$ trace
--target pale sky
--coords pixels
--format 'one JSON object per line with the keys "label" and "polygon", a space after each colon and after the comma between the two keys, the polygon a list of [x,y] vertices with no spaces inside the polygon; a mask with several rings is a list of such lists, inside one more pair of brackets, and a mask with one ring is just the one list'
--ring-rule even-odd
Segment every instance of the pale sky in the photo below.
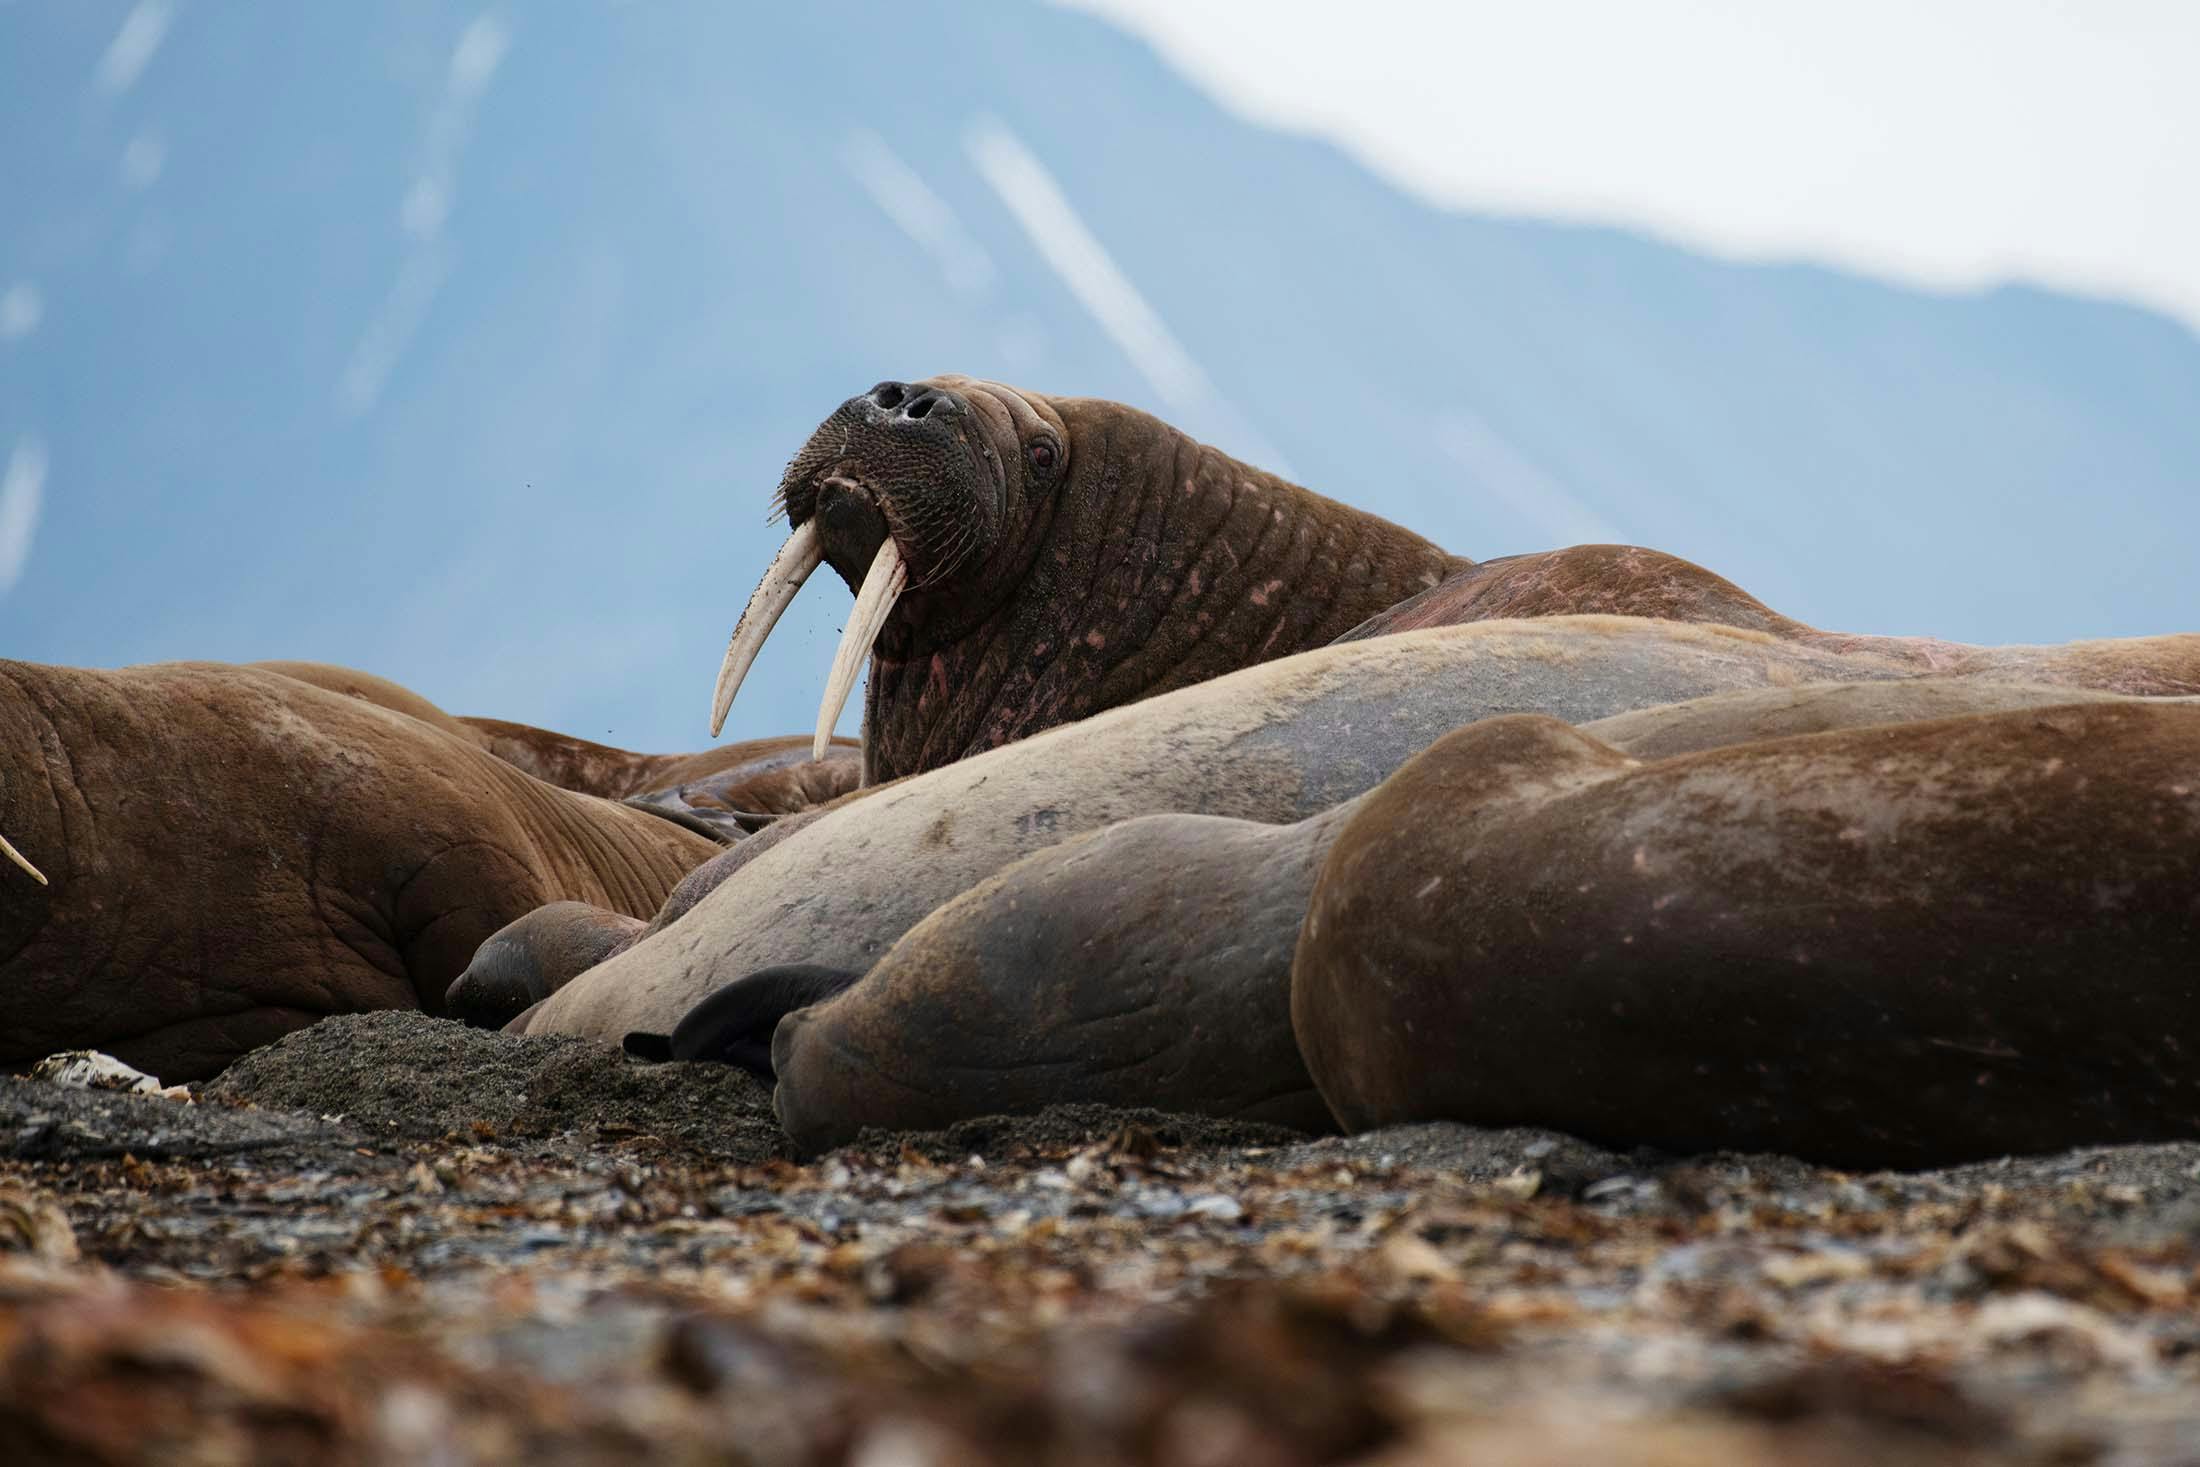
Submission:
{"label": "pale sky", "polygon": [[1818,260],[1920,285],[1960,289],[2014,278],[2153,305],[2200,329],[2200,0],[1346,0],[1069,0],[1136,30],[1234,110],[1263,122],[1328,138],[1407,189],[1452,207],[1628,225],[1727,256]]}

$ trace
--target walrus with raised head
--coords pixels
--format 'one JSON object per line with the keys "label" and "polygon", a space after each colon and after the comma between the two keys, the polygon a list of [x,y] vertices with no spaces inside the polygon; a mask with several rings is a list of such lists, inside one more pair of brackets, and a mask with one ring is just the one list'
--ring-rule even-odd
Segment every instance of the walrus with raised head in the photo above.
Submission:
{"label": "walrus with raised head", "polygon": [[1306,490],[1203,445],[1150,415],[1111,401],[1052,396],[967,377],[944,376],[913,383],[887,382],[841,404],[790,463],[776,495],[792,530],[738,624],[713,695],[713,734],[777,619],[818,564],[829,564],[858,596],[829,677],[817,737],[824,740],[868,657],[872,663],[863,724],[867,776],[873,783],[936,767],[1040,730],[1322,644],[1469,564],[1394,524]]}
{"label": "walrus with raised head", "polygon": [[[883,384],[841,405],[794,456],[776,493],[792,531],[738,622],[713,694],[714,735],[771,628],[818,564],[830,564],[858,598],[829,673],[817,731],[820,747],[870,657],[863,729],[868,780],[920,772],[1062,723],[1331,641],[1490,620],[1593,614],[1727,625],[1836,652],[1866,652],[1920,676],[1948,672],[2023,681],[2070,682],[2066,649],[1981,648],[1922,638],[1825,632],[1777,612],[1725,578],[1673,555],[1633,546],[1591,545],[1480,562],[1447,552],[1384,519],[1312,492],[1202,445],[1155,417],[1117,402],[1063,397],[952,375]],[[2146,696],[2200,693],[2200,670],[2187,648],[2116,644],[2085,683]],[[2057,665],[2051,674],[2026,665],[2028,651]]]}
{"label": "walrus with raised head", "polygon": [[[1168,810],[1234,813],[1242,770],[1185,768],[1197,745],[1163,712],[1147,726],[1099,714],[1325,641],[1403,629],[1406,618],[1507,627],[1477,649],[1523,645],[1512,616],[1555,617],[1583,608],[1734,627],[1721,642],[1655,632],[1678,647],[1645,657],[1634,629],[1606,648],[1633,669],[1618,681],[1573,663],[1602,630],[1643,624],[1591,618],[1544,646],[1549,662],[1528,668],[1503,657],[1444,714],[1458,723],[1508,709],[1586,719],[1767,680],[1945,675],[2157,693],[2200,691],[2200,639],[2178,637],[2036,649],[1975,649],[1924,640],[1825,634],[1773,612],[1729,582],[1668,555],[1626,547],[1587,547],[1476,567],[1388,524],[1232,461],[1134,409],[951,377],[882,385],[840,407],[793,460],[778,492],[793,529],[736,629],[713,698],[715,728],[776,619],[817,565],[830,562],[858,595],[820,710],[819,739],[836,719],[866,654],[873,658],[864,755],[873,780],[927,771],[1069,722],[1100,743],[1049,741],[1017,763],[1013,782],[975,769],[953,788],[920,782],[856,819],[827,812],[769,849],[745,850],[691,876],[690,893],[645,927],[565,906],[502,931],[452,995],[476,1019],[503,1020],[520,1001],[541,1001],[519,1024],[532,1031],[664,1034],[701,997],[735,983],[712,1007],[707,1042],[752,1055],[790,1003],[844,986],[931,908],[1021,855],[1130,814]],[[1390,715],[1374,691],[1326,746],[1364,782],[1329,781],[1344,798],[1387,772],[1402,752],[1379,738],[1372,755],[1351,745]],[[1208,714],[1289,722],[1266,688],[1227,680],[1197,705]],[[1760,667],[1703,680],[1697,651],[1750,643]],[[1110,745],[1152,748],[1135,774],[1085,754]],[[1256,818],[1299,818],[1319,808],[1284,806]],[[1409,738],[1437,732],[1408,719]]]}
{"label": "walrus with raised head", "polygon": [[[866,653],[875,666],[865,718],[873,776],[928,769],[1232,665],[1275,657],[1335,626],[1330,608],[1378,603],[1401,586],[1420,586],[1335,635],[1343,643],[1439,627],[1592,614],[1731,627],[1781,645],[1841,658],[1835,677],[1928,677],[2025,682],[2152,696],[2200,693],[2200,637],[2176,636],[2048,647],[1978,648],[1928,639],[1827,633],[1785,616],[1703,567],[1642,547],[1585,546],[1482,563],[1442,556],[1447,572],[1431,581],[1432,548],[1384,523],[1237,464],[1136,410],[956,378],[886,384],[842,406],[796,455],[779,492],[795,529],[737,627],[714,694],[714,728],[776,618],[814,566],[829,558],[859,597],[830,676],[818,736],[833,724]],[[546,1004],[529,1023],[594,1031],[658,1007],[664,994],[735,982],[674,1033],[674,1045],[758,1054],[760,1035],[797,996],[827,996],[860,975],[880,933],[909,922],[908,904],[890,894],[848,925],[858,942],[797,924],[781,935],[788,947],[748,984],[740,966],[756,955],[744,938],[718,948],[715,935],[684,933],[672,981],[663,980],[667,944],[629,941],[572,996]],[[1243,606],[1184,564],[1189,545],[1237,567],[1264,520],[1239,512],[1256,500],[1296,555],[1288,576],[1237,582]],[[1048,474],[1073,461],[1075,515],[1057,530]],[[1333,554],[1342,543],[1376,545],[1384,572],[1370,582]],[[1599,688],[1605,714],[1661,701],[1649,688]],[[765,865],[733,890],[742,899],[770,898]],[[929,565],[918,580],[952,595],[911,593],[911,563]],[[1536,690],[1552,696],[1567,674],[1551,668]],[[1188,520],[1159,515],[1180,491]],[[1233,536],[1184,531],[1213,523],[1238,527]],[[1062,823],[1058,809],[1049,831],[1105,823],[1101,818]],[[920,903],[944,889],[927,881],[910,892]],[[550,975],[531,992],[553,991],[573,974]],[[937,507],[958,504],[975,532]],[[526,932],[500,935],[524,951]],[[1189,460],[1199,472],[1161,471]]]}

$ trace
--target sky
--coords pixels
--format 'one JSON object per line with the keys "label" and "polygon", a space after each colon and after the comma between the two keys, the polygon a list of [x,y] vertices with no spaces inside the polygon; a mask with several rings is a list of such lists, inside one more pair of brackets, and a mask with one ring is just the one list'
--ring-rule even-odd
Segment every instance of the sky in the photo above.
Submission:
{"label": "sky", "polygon": [[1601,0],[1352,0],[1072,0],[1148,37],[1175,64],[1247,118],[1329,138],[1393,181],[1447,206],[1629,226],[1730,257],[1808,259],[1931,288],[1970,288],[2011,278],[2152,305],[2200,330],[2200,10],[2194,0]]}
{"label": "sky", "polygon": [[[2083,37],[2037,6],[1935,0],[1922,19],[1868,0],[1826,16],[1778,5],[1351,6],[1344,19],[1292,3],[937,0],[928,33],[849,25],[850,6],[746,9],[697,0],[570,5],[550,20],[506,0],[300,7],[283,0],[0,0],[0,654],[97,667],[170,658],[319,657],[390,675],[444,704],[648,748],[693,747],[729,623],[779,542],[765,490],[830,405],[882,378],[951,369],[1139,404],[1215,445],[1481,557],[1600,539],[1647,542],[1717,567],[1789,612],[1831,626],[2010,642],[2194,625],[2186,560],[2200,454],[2200,318],[2193,109],[2170,73],[2200,50],[2200,10],[2095,2]],[[732,736],[806,728],[849,598],[821,581],[792,610],[733,710]],[[2173,317],[2037,293],[1917,294],[2012,275],[2165,307]],[[1741,269],[1688,250],[1856,267]],[[1918,574],[1954,545],[1972,559],[1960,577]]]}

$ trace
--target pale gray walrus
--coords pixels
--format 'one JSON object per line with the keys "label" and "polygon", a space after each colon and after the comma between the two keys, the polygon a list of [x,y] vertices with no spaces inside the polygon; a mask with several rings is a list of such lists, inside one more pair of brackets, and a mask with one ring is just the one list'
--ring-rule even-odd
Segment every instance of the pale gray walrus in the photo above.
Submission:
{"label": "pale gray walrus", "polygon": [[[329,1013],[395,1006],[440,1009],[445,988],[489,933],[541,904],[567,897],[639,918],[659,909],[684,874],[719,850],[715,842],[650,813],[550,786],[484,749],[478,732],[387,680],[323,665],[163,664],[103,672],[0,661],[0,830],[35,880],[0,864],[0,1064],[18,1064],[64,1049],[96,1047],[172,1082],[204,1077],[244,1051]],[[789,799],[805,785],[788,779],[786,740],[713,751],[695,773],[741,800]],[[807,770],[845,788],[854,772],[846,758]]]}
{"label": "pale gray walrus", "polygon": [[[1292,1025],[1291,966],[1310,897],[1331,845],[1388,786],[1383,785],[1292,825],[1163,813],[1120,822],[1030,855],[944,904],[910,929],[858,984],[779,1021],[771,1056],[780,1120],[800,1147],[816,1151],[851,1140],[865,1128],[939,1128],[976,1115],[1032,1112],[1055,1102],[1084,1101],[1276,1122],[1315,1132],[1336,1124],[1306,1069]],[[1963,681],[1916,680],[1752,689],[1641,710],[1583,725],[1595,743],[1640,762],[1818,732],[2084,702],[2137,702],[2117,694]],[[756,1038],[736,985],[699,1005],[675,1032],[675,1053],[754,1064]],[[1546,792],[1537,769],[1505,762],[1502,744],[1490,745],[1485,781],[1512,802]],[[1483,875],[1443,887],[1453,902],[1476,903]],[[1549,1122],[1522,1109],[1508,1114],[1523,1125]],[[1502,866],[1501,846],[1484,859]]]}
{"label": "pale gray walrus", "polygon": [[[750,975],[794,965],[859,976],[932,909],[1027,854],[1133,815],[1183,811],[1270,822],[1300,821],[1371,787],[1446,731],[1500,712],[1539,711],[1577,722],[1733,689],[1910,676],[1908,664],[1884,664],[1867,653],[1837,655],[1751,631],[1607,617],[1580,617],[1442,628],[1324,648],[1114,711],[909,779],[822,814],[753,857],[683,916],[584,973],[513,1024],[524,1033],[571,1032],[617,1041],[634,1030],[665,1035],[703,997]],[[752,1047],[807,988],[772,977],[758,984]],[[2086,678],[2118,665],[2118,655],[2082,643],[2041,667]],[[2122,655],[2158,661],[2182,655],[2200,669],[2200,637],[2128,644]]]}

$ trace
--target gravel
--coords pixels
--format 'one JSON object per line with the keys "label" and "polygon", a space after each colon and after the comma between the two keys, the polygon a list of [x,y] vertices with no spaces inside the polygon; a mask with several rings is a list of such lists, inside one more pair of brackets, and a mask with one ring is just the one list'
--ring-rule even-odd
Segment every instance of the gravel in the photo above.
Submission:
{"label": "gravel", "polygon": [[1318,1141],[1267,1128],[1081,1106],[861,1142],[805,1163],[784,1151],[762,1087],[723,1067],[639,1064],[604,1046],[472,1031],[414,1014],[331,1019],[246,1058],[189,1102],[0,1080],[0,1456],[10,1460],[620,1461],[648,1455],[701,1463],[1352,1462],[1381,1467],[1452,1461],[2052,1462],[2184,1460],[2200,1437],[2200,1145],[2105,1147],[1921,1173],[1842,1174],[1781,1157],[1620,1153],[1550,1132],[1428,1124]]}

